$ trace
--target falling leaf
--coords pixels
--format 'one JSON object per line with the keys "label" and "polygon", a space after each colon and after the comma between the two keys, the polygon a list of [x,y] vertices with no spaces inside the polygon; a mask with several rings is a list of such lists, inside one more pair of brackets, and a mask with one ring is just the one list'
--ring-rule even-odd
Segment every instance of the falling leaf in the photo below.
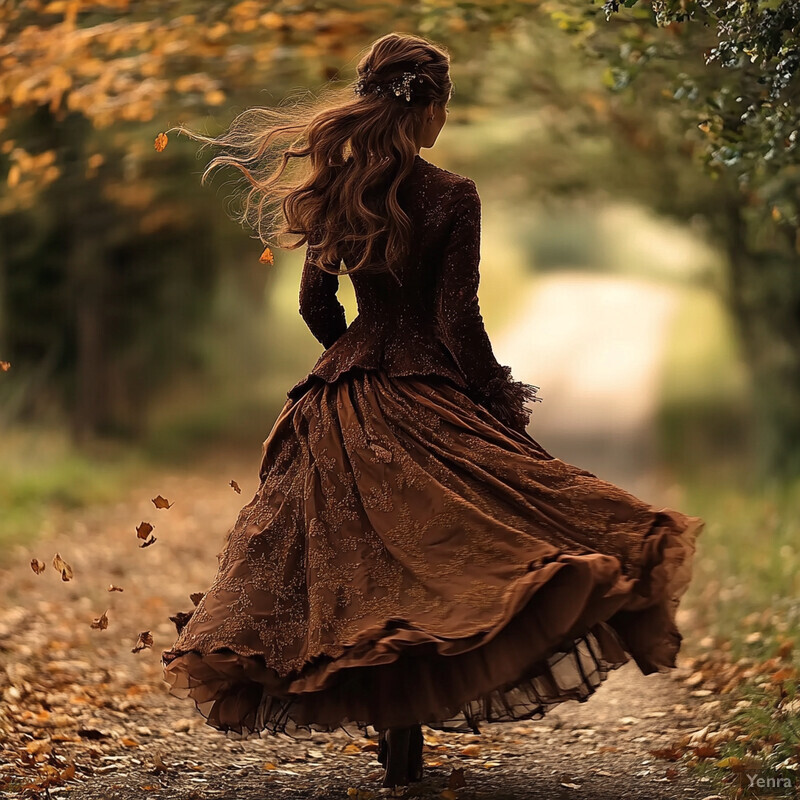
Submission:
{"label": "falling leaf", "polygon": [[69,581],[73,576],[73,571],[71,566],[61,558],[60,554],[56,553],[53,559],[53,566],[56,570],[56,571],[61,573],[62,581]]}
{"label": "falling leaf", "polygon": [[11,363],[6,361],[0,361],[0,370],[4,371],[8,371],[11,367]]}
{"label": "falling leaf", "polygon": [[45,563],[35,558],[33,558],[30,563],[32,569],[36,574],[40,574],[44,571],[46,567]]}
{"label": "falling leaf", "polygon": [[231,480],[229,485],[238,493],[241,494],[241,490],[238,484],[235,480]]}
{"label": "falling leaf", "polygon": [[158,152],[162,152],[166,147],[168,142],[168,138],[165,133],[161,132],[156,136],[154,143],[155,150]]}
{"label": "falling leaf", "polygon": [[138,527],[136,528],[137,536],[140,539],[146,540],[150,534],[154,530],[154,526],[147,522],[142,521]]}
{"label": "falling leaf", "polygon": [[170,502],[159,494],[157,497],[151,500],[158,509],[167,509],[171,507],[175,503],[168,503]]}
{"label": "falling leaf", "polygon": [[204,597],[204,593],[202,592],[191,593],[190,598],[194,605],[197,606],[200,600]]}
{"label": "falling leaf", "polygon": [[702,131],[706,133],[710,131],[710,120],[706,120],[698,124],[698,128]]}
{"label": "falling leaf", "polygon": [[466,782],[464,776],[464,768],[454,768],[451,772],[448,778],[448,789],[453,790],[466,786]]}
{"label": "falling leaf", "polygon": [[117,586],[111,583],[108,587],[107,591],[110,592],[124,592],[123,588]]}
{"label": "falling leaf", "polygon": [[153,638],[149,630],[139,634],[135,647],[130,652],[137,653],[144,649],[153,647]]}
{"label": "falling leaf", "polygon": [[105,630],[108,626],[108,616],[107,618],[108,608],[101,616],[93,621],[90,626],[93,629]]}
{"label": "falling leaf", "polygon": [[154,528],[155,527],[148,522],[142,521],[136,529],[138,539],[146,540],[139,546],[142,548],[150,546],[157,540],[156,537],[150,535]]}
{"label": "falling leaf", "polygon": [[260,263],[274,264],[274,257],[272,251],[269,247],[266,246],[259,259]]}

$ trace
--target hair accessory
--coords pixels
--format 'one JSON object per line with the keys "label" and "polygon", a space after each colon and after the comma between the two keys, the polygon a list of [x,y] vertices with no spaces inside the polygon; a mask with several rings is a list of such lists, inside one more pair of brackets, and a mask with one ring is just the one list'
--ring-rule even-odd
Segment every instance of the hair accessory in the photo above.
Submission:
{"label": "hair accessory", "polygon": [[366,68],[363,75],[354,83],[354,94],[364,96],[371,93],[383,96],[389,95],[404,96],[408,103],[411,99],[411,84],[415,79],[422,83],[422,79],[419,75],[419,69],[421,62],[417,61],[414,65],[414,69],[410,71],[404,71],[401,75],[382,83],[374,83],[368,87],[367,81],[372,71],[370,67]]}

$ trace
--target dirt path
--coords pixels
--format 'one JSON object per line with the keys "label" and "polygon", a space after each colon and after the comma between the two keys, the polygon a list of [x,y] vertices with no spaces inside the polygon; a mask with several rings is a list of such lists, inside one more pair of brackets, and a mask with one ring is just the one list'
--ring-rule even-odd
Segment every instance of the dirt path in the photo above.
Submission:
{"label": "dirt path", "polygon": [[[187,472],[153,474],[147,484],[133,488],[117,504],[63,517],[58,535],[17,550],[0,576],[5,605],[0,616],[0,733],[0,783],[8,797],[24,796],[20,787],[60,772],[66,780],[55,780],[50,795],[83,800],[153,798],[303,799],[383,796],[374,741],[322,733],[303,743],[284,737],[235,742],[206,726],[191,702],[169,696],[160,675],[159,654],[175,640],[175,628],[166,618],[176,610],[191,608],[188,593],[206,589],[216,571],[216,555],[239,510],[256,492],[260,442],[245,457],[217,453]],[[631,663],[613,673],[588,703],[564,703],[540,721],[485,727],[483,736],[443,734],[425,728],[426,779],[408,794],[464,800],[552,800],[556,798],[667,800],[708,797],[713,791],[687,774],[684,765],[657,758],[648,751],[674,745],[707,723],[710,704],[680,683],[685,671],[645,677]],[[562,386],[549,378],[540,347],[535,356],[519,353],[510,364],[530,363],[531,379],[548,399],[535,407],[544,445],[560,455],[562,450],[554,420],[568,408]],[[553,325],[535,333],[547,320],[535,303],[520,341],[533,334],[559,341]],[[154,524],[155,544],[142,549],[134,528],[143,520]],[[74,577],[65,583],[50,563],[56,551],[73,567]],[[153,647],[132,654],[139,632],[151,630]],[[465,786],[441,794],[462,768]],[[93,629],[90,624],[108,608],[108,629]],[[160,494],[175,505],[156,511],[151,499]],[[36,575],[28,563],[34,556],[47,564],[44,573]],[[227,484],[233,478],[242,489],[239,495]],[[574,333],[574,348],[586,340]],[[106,591],[111,582],[125,591]],[[561,380],[573,371],[566,364]]]}
{"label": "dirt path", "polygon": [[[186,475],[157,475],[111,508],[96,508],[71,519],[65,517],[60,535],[17,552],[0,576],[7,597],[0,624],[0,688],[6,701],[0,712],[3,745],[1,780],[23,775],[28,782],[41,780],[43,765],[76,765],[76,776],[50,794],[85,799],[151,797],[190,798],[346,798],[348,788],[379,791],[381,772],[370,740],[352,740],[344,734],[317,735],[306,744],[283,737],[234,743],[204,724],[192,703],[168,696],[160,676],[159,653],[174,641],[174,627],[165,619],[176,609],[190,607],[187,593],[205,588],[215,572],[216,554],[237,511],[257,489],[256,472],[260,454],[257,447],[247,460],[231,461],[222,456]],[[707,793],[673,764],[653,757],[647,749],[667,746],[702,724],[697,710],[703,701],[684,692],[673,676],[643,676],[629,664],[616,672],[587,704],[568,703],[552,710],[544,720],[486,727],[484,736],[444,734],[425,729],[427,778],[415,791],[438,797],[454,769],[463,768],[467,786],[456,791],[459,798],[609,798],[703,798]],[[155,524],[156,544],[140,549],[134,528],[144,519]],[[74,578],[64,583],[49,563],[56,551],[73,567]],[[131,653],[139,632],[152,630],[153,648]],[[157,512],[150,499],[161,493],[175,506]],[[90,623],[109,608],[107,630],[91,629]],[[48,563],[39,576],[28,565],[32,556]],[[19,796],[19,780],[6,785],[7,796]],[[226,484],[231,478],[240,483],[241,496]],[[125,589],[122,593],[106,591],[110,582]]]}
{"label": "dirt path", "polygon": [[572,272],[543,276],[529,288],[529,296],[516,321],[494,340],[498,360],[513,365],[515,378],[540,386],[541,403],[535,403],[529,431],[546,449],[563,460],[576,464],[645,497],[662,490],[657,472],[653,435],[663,351],[678,296],[676,290],[640,279]]}

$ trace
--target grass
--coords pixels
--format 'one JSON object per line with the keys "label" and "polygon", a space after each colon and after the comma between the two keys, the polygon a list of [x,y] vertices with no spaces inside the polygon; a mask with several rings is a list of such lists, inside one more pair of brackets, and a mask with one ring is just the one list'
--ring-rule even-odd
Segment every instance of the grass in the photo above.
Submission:
{"label": "grass", "polygon": [[735,729],[737,734],[720,746],[718,756],[694,763],[697,775],[710,776],[739,797],[787,797],[799,783],[796,767],[800,753],[800,706],[798,688],[800,664],[800,509],[800,479],[779,481],[758,477],[755,468],[752,405],[748,378],[735,344],[730,320],[711,290],[694,287],[687,290],[674,321],[666,357],[659,430],[665,461],[683,492],[683,505],[707,522],[699,541],[692,588],[685,599],[692,609],[695,628],[685,643],[687,655],[712,656],[747,669],[744,682],[720,699],[734,711],[724,724]]}
{"label": "grass", "polygon": [[0,560],[16,544],[27,544],[35,540],[40,533],[56,524],[60,513],[115,500],[122,487],[143,473],[147,466],[139,452],[122,447],[104,449],[103,453],[80,452],[68,440],[62,431],[31,427],[7,432],[3,438],[4,459],[0,467]]}

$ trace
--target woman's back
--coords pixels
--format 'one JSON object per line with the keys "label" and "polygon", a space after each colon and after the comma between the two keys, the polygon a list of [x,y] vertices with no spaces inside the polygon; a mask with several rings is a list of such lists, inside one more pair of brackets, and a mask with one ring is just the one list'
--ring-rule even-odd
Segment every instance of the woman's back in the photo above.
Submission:
{"label": "woman's back", "polygon": [[[413,168],[398,190],[398,201],[411,221],[410,257],[399,272],[358,270],[350,274],[358,304],[358,314],[348,327],[344,310],[336,298],[338,276],[323,272],[306,258],[300,288],[300,312],[314,335],[327,348],[311,371],[286,394],[292,399],[301,396],[315,377],[331,383],[353,368],[381,369],[390,375],[437,375],[448,379],[481,402],[489,399],[498,387],[507,387],[509,369],[500,365],[495,357],[481,315],[478,300],[481,208],[477,188],[472,180],[432,164],[416,154]],[[345,267],[352,266],[345,256]]]}

